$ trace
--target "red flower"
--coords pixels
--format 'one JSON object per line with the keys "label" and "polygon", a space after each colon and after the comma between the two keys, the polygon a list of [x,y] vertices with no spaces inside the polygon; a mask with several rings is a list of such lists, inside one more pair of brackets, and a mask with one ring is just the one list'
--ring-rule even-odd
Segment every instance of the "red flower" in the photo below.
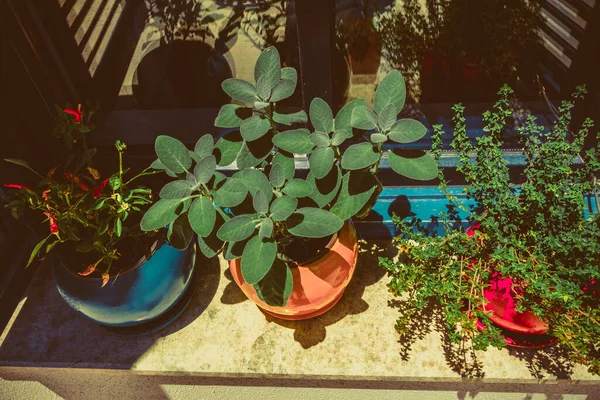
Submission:
{"label": "red flower", "polygon": [[11,183],[9,184],[4,184],[5,187],[11,188],[24,189],[31,190],[28,186],[24,184]]}
{"label": "red flower", "polygon": [[101,195],[101,193],[104,188],[108,183],[109,179],[107,178],[98,186],[93,189],[92,192],[92,196],[95,198],[99,198]]}
{"label": "red flower", "polygon": [[73,177],[72,173],[68,172],[65,172],[65,178],[70,181],[71,181]]}
{"label": "red flower", "polygon": [[64,112],[73,116],[76,123],[81,123],[83,113],[81,109],[81,105],[78,105],[78,106],[77,110],[71,109],[65,109],[63,110]]}

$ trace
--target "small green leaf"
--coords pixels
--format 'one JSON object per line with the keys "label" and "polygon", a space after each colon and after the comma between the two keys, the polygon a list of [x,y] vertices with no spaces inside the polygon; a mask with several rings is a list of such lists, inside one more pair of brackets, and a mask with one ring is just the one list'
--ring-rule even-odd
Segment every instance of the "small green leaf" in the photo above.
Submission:
{"label": "small green leaf", "polygon": [[310,139],[313,144],[318,147],[329,147],[331,143],[327,134],[322,133],[317,131],[318,132],[315,132],[310,135]]}
{"label": "small green leaf", "polygon": [[280,57],[276,48],[271,46],[262,51],[257,60],[254,70],[254,76],[256,83],[261,76],[265,76],[266,81],[271,89],[281,80],[281,72]]}
{"label": "small green leaf", "polygon": [[238,205],[242,203],[246,197],[248,192],[247,188],[241,180],[236,178],[228,178],[225,182],[219,189],[215,191],[214,199],[217,204],[222,207],[233,207]]}
{"label": "small green leaf", "polygon": [[273,165],[277,164],[281,165],[286,180],[290,180],[294,178],[295,174],[295,162],[293,154],[280,150],[274,155],[272,163]]}
{"label": "small green leaf", "polygon": [[266,200],[270,202],[272,195],[272,188],[271,184],[268,179],[264,173],[256,169],[246,169],[235,174],[234,177],[241,179],[247,188],[249,193],[254,197],[258,192],[262,192],[266,196]]}
{"label": "small green leaf", "polygon": [[158,170],[165,170],[166,168],[166,166],[159,160],[161,159],[157,159],[149,166],[153,169]]}
{"label": "small green leaf", "polygon": [[208,156],[212,154],[214,147],[214,137],[210,134],[205,134],[197,141],[194,148],[194,152],[196,155],[198,160],[201,160]]}
{"label": "small green leaf", "polygon": [[222,128],[236,128],[240,126],[242,122],[245,118],[241,118],[237,111],[244,108],[240,106],[235,104],[227,104],[222,106],[214,122],[214,126]]}
{"label": "small green leaf", "polygon": [[351,123],[352,127],[364,130],[369,130],[377,128],[377,117],[375,113],[367,107],[363,106],[358,106],[354,108],[351,119]]}
{"label": "small green leaf", "polygon": [[436,178],[438,175],[438,166],[434,159],[429,155],[419,150],[396,150],[388,152],[388,158],[390,166],[395,172],[406,177],[417,180],[430,180]]}
{"label": "small green leaf", "polygon": [[310,105],[309,113],[311,122],[316,131],[323,132],[327,134],[333,130],[333,115],[331,109],[327,103],[319,97],[313,99]]}
{"label": "small green leaf", "polygon": [[205,157],[198,162],[194,170],[194,174],[199,184],[206,184],[213,176],[216,169],[216,158],[212,155],[208,155],[210,156]]}
{"label": "small green leaf", "polygon": [[255,230],[256,226],[251,217],[247,215],[238,215],[225,222],[217,232],[217,237],[224,241],[233,241],[235,242],[243,240],[251,236]]}
{"label": "small green leaf", "polygon": [[215,146],[215,154],[217,158],[217,164],[220,166],[227,166],[233,163],[236,159],[240,151],[243,147],[244,141],[240,133],[236,131],[237,132],[231,132],[220,138],[217,142]]}
{"label": "small green leaf", "polygon": [[334,122],[335,131],[344,130],[351,131],[352,127],[351,120],[354,108],[361,106],[366,107],[367,105],[364,99],[360,98],[351,101],[341,108],[335,118],[335,124]]}
{"label": "small green leaf", "polygon": [[242,276],[245,282],[252,285],[257,283],[264,278],[271,268],[276,257],[277,249],[277,243],[271,239],[263,240],[258,236],[254,236],[246,245],[241,258],[241,268]]}
{"label": "small green leaf", "polygon": [[205,237],[211,233],[214,227],[216,220],[216,215],[217,213],[212,202],[208,197],[203,196],[194,200],[188,212],[188,217],[189,223],[195,233],[200,236]]}
{"label": "small green leaf", "polygon": [[222,82],[221,86],[227,95],[234,99],[244,103],[252,103],[258,99],[258,95],[255,87],[250,83],[244,80],[235,78],[229,78]]}
{"label": "small green leaf", "polygon": [[139,227],[144,231],[150,231],[160,229],[173,222],[177,218],[180,213],[178,212],[183,202],[183,199],[161,199],[150,207],[143,216]]}
{"label": "small green leaf", "polygon": [[386,75],[377,88],[374,97],[374,109],[378,114],[389,104],[393,104],[398,113],[403,110],[406,94],[405,82],[400,72],[396,70],[393,70]]}
{"label": "small green leaf", "polygon": [[270,103],[267,102],[257,101],[253,103],[255,109],[258,110],[262,110],[268,107]]}
{"label": "small green leaf", "polygon": [[272,266],[263,279],[253,286],[258,296],[262,301],[271,306],[281,307],[285,306],[292,293],[293,285],[293,276],[290,267],[283,261],[276,258]]}
{"label": "small green leaf", "polygon": [[257,92],[259,97],[267,103],[271,95],[271,87],[269,82],[268,81],[268,76],[266,75],[262,75],[257,81],[257,86],[256,84]]}
{"label": "small green leaf", "polygon": [[28,261],[26,265],[27,268],[33,261],[39,252],[40,250],[47,241],[53,234],[51,234],[46,237],[37,243],[31,253]]}
{"label": "small green leaf", "polygon": [[269,208],[269,200],[266,195],[261,189],[254,194],[253,199],[253,207],[255,211],[262,214],[266,214],[268,212]]}
{"label": "small green leaf", "polygon": [[274,228],[273,221],[269,218],[265,218],[267,219],[262,220],[259,230],[259,236],[264,239],[268,239],[272,237],[273,233],[273,226]]}
{"label": "small green leaf", "polygon": [[296,82],[288,79],[281,79],[275,86],[272,91],[270,100],[275,103],[288,98],[293,95],[296,86]]}
{"label": "small green leaf", "polygon": [[315,149],[311,155],[309,160],[310,170],[314,175],[318,179],[325,177],[330,171],[333,165],[335,158],[333,149],[330,147],[320,147]]}
{"label": "small green leaf", "polygon": [[122,226],[122,222],[118,217],[115,221],[114,226],[114,231],[117,237],[121,237],[123,227]]}
{"label": "small green leaf", "polygon": [[389,104],[384,107],[381,111],[378,116],[378,120],[379,128],[384,132],[388,131],[396,121],[397,113],[398,115],[396,108],[394,104]]}
{"label": "small green leaf", "polygon": [[297,84],[298,76],[296,69],[292,67],[285,67],[281,69],[281,79],[284,80],[290,80],[294,82],[294,86]]}
{"label": "small green leaf", "polygon": [[358,143],[347,148],[342,157],[342,168],[349,170],[355,170],[365,168],[372,165],[377,162],[379,158],[379,154],[373,147],[372,143]]}
{"label": "small green leaf", "polygon": [[312,192],[312,188],[309,183],[301,179],[292,179],[286,184],[283,190],[283,193],[293,197],[300,198],[310,196]]}
{"label": "small green leaf", "polygon": [[309,136],[309,131],[306,129],[301,128],[301,129],[290,130],[279,133],[273,137],[273,143],[279,148],[286,151],[297,154],[303,154],[310,153],[314,146]]}
{"label": "small green leaf", "polygon": [[304,110],[302,110],[297,112],[289,114],[281,114],[277,112],[274,112],[273,119],[277,123],[289,126],[295,123],[305,123],[309,120]]}
{"label": "small green leaf", "polygon": [[286,219],[295,211],[299,201],[295,198],[290,196],[283,196],[274,200],[270,207],[271,219],[275,221],[282,221]]}
{"label": "small green leaf", "polygon": [[270,127],[270,123],[267,119],[260,116],[254,116],[243,121],[241,125],[240,130],[242,137],[248,141],[252,141],[257,139],[263,136],[269,131]]}
{"label": "small green leaf", "polygon": [[351,138],[352,134],[351,129],[348,130],[344,129],[342,130],[338,130],[332,135],[331,144],[334,146],[339,146],[347,139]]}
{"label": "small green leaf", "polygon": [[159,196],[162,199],[182,199],[191,195],[192,187],[188,181],[184,180],[178,180],[167,183],[160,191]]}
{"label": "small green leaf", "polygon": [[422,138],[427,132],[427,128],[420,122],[416,120],[412,119],[401,119],[392,125],[389,135],[390,139],[397,143],[411,143],[416,141]]}
{"label": "small green leaf", "polygon": [[273,186],[274,187],[278,188],[284,185],[286,179],[283,167],[278,163],[273,163],[271,169],[269,173],[269,180],[270,182]]}
{"label": "small green leaf", "polygon": [[193,163],[188,150],[183,143],[176,139],[165,135],[161,135],[156,138],[155,145],[155,150],[158,157],[163,164],[170,170],[176,173],[182,173],[188,170]]}
{"label": "small green leaf", "polygon": [[379,133],[375,133],[370,136],[370,138],[371,142],[375,144],[382,143],[386,142],[387,139],[387,135]]}
{"label": "small green leaf", "polygon": [[317,238],[324,237],[336,233],[342,228],[344,221],[334,214],[328,211],[318,208],[307,207],[296,210],[286,221],[286,226],[289,232],[296,236],[304,237]]}

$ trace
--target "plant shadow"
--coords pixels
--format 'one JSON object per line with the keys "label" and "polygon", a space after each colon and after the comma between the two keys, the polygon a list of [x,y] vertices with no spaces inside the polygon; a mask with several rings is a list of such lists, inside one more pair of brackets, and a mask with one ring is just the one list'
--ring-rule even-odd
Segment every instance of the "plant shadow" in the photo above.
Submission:
{"label": "plant shadow", "polygon": [[539,379],[543,379],[547,377],[547,372],[553,375],[560,379],[570,379],[573,372],[574,365],[570,359],[568,350],[564,345],[557,344],[539,349],[508,347],[508,351],[510,355],[526,362],[528,369],[533,377]]}

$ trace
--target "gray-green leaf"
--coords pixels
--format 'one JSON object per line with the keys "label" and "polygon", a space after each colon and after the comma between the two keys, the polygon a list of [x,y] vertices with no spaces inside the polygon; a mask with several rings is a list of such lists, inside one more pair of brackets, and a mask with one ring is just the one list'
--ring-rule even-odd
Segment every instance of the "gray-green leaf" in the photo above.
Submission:
{"label": "gray-green leaf", "polygon": [[334,214],[328,211],[318,208],[307,207],[296,210],[286,221],[286,226],[289,232],[296,236],[314,238],[318,238],[327,236],[336,233],[342,228],[344,221]]}
{"label": "gray-green leaf", "polygon": [[398,114],[403,109],[406,95],[406,91],[405,82],[400,72],[395,69],[386,75],[377,88],[374,97],[374,109],[378,114],[389,104],[393,104]]}
{"label": "gray-green leaf", "polygon": [[330,146],[331,143],[327,134],[320,132],[316,131],[318,132],[315,132],[310,135],[310,139],[313,144],[318,147],[326,147]]}
{"label": "gray-green leaf", "polygon": [[222,106],[214,122],[214,126],[222,128],[235,128],[239,127],[244,119],[240,118],[240,116],[235,112],[241,108],[243,108],[239,105],[235,104],[227,104]]}
{"label": "gray-green leaf", "polygon": [[270,100],[275,103],[284,99],[288,98],[293,95],[296,86],[296,82],[288,79],[281,79],[275,86],[272,91]]}
{"label": "gray-green leaf", "polygon": [[279,148],[292,153],[301,154],[310,153],[314,146],[309,136],[309,130],[302,128],[281,132],[273,137],[273,143]]}
{"label": "gray-green leaf", "polygon": [[355,170],[365,168],[374,164],[379,158],[379,153],[374,149],[372,143],[363,143],[355,144],[346,149],[342,157],[342,162],[341,164],[344,169],[351,170]]}
{"label": "gray-green leaf", "polygon": [[342,183],[338,197],[331,210],[336,215],[343,220],[349,219],[359,212],[369,200],[371,196],[375,191],[377,187],[377,182],[372,173],[358,170],[356,171],[350,171],[345,174],[342,179]]}
{"label": "gray-green leaf", "polygon": [[257,283],[264,278],[271,268],[276,257],[277,249],[277,244],[274,240],[270,239],[265,240],[258,236],[254,236],[246,245],[241,258],[241,269],[243,280],[252,285]]}
{"label": "gray-green leaf", "polygon": [[315,149],[311,155],[309,160],[310,170],[318,180],[324,177],[328,174],[332,167],[335,159],[333,149],[330,147],[320,147]]}
{"label": "gray-green leaf", "polygon": [[219,166],[226,166],[232,164],[236,159],[244,143],[244,141],[239,132],[230,132],[218,140],[215,146],[217,158],[217,162]]}
{"label": "gray-green leaf", "polygon": [[392,125],[389,135],[390,139],[398,143],[410,143],[418,140],[422,138],[427,132],[427,128],[420,122],[416,120],[412,119],[401,119]]}
{"label": "gray-green leaf", "polygon": [[233,207],[238,205],[243,202],[247,195],[248,191],[244,183],[240,179],[232,177],[226,180],[226,181],[219,189],[215,191],[214,199],[217,204],[222,207]]}
{"label": "gray-green leaf", "polygon": [[257,92],[259,96],[263,101],[268,102],[269,99],[271,95],[271,87],[269,82],[268,81],[268,76],[266,75],[262,75],[257,81]]}
{"label": "gray-green leaf", "polygon": [[243,121],[241,125],[240,130],[242,137],[248,141],[252,141],[258,139],[264,135],[269,131],[270,127],[270,123],[267,119],[260,116],[254,116]]}
{"label": "gray-green leaf", "polygon": [[267,219],[262,220],[259,230],[259,236],[264,239],[271,238],[273,234],[273,221],[269,218],[265,218]]}
{"label": "gray-green leaf", "polygon": [[155,145],[155,150],[158,157],[163,164],[170,170],[176,173],[183,173],[191,167],[192,161],[188,150],[183,143],[176,139],[165,135],[161,135],[156,138]]}
{"label": "gray-green leaf", "polygon": [[217,237],[222,240],[228,242],[234,242],[243,240],[251,236],[255,230],[256,226],[251,217],[247,215],[240,215],[232,218],[224,223],[217,232]]}
{"label": "gray-green leaf", "polygon": [[257,60],[254,70],[254,76],[256,83],[263,75],[270,88],[272,88],[281,80],[281,72],[280,57],[276,48],[271,46],[262,51]]}
{"label": "gray-green leaf", "polygon": [[281,164],[279,163],[273,163],[271,169],[269,173],[269,180],[270,182],[273,186],[274,187],[278,188],[284,185],[286,179],[284,170]]}
{"label": "gray-green leaf", "polygon": [[281,196],[273,201],[270,208],[271,218],[275,221],[282,221],[286,219],[295,211],[299,201],[295,198],[290,196]]}
{"label": "gray-green leaf", "polygon": [[269,208],[269,200],[266,195],[261,189],[254,194],[253,199],[253,207],[255,211],[262,214],[266,214],[268,212]]}
{"label": "gray-green leaf", "polygon": [[144,231],[150,231],[163,228],[168,224],[173,222],[178,217],[179,213],[177,212],[181,207],[183,199],[160,199],[146,211],[140,223],[140,228]]}
{"label": "gray-green leaf", "polygon": [[349,129],[336,130],[334,134],[332,135],[331,144],[334,146],[340,146],[345,140],[350,138],[352,137],[352,133],[351,128]]}
{"label": "gray-green leaf", "polygon": [[428,180],[436,178],[438,175],[438,166],[434,159],[429,155],[419,150],[408,150],[404,151],[398,150],[388,152],[388,158],[390,166],[395,172],[406,177],[417,180]]}
{"label": "gray-green leaf", "polygon": [[293,81],[295,86],[297,84],[298,76],[296,69],[291,67],[285,67],[281,69],[281,79],[284,80],[289,80]]}
{"label": "gray-green leaf", "polygon": [[378,115],[378,122],[380,129],[384,132],[388,131],[396,121],[397,114],[396,108],[394,104],[389,104],[384,107]]}
{"label": "gray-green leaf", "polygon": [[286,185],[283,190],[283,193],[293,197],[300,198],[310,196],[312,192],[312,188],[309,183],[301,179],[291,179]]}
{"label": "gray-green leaf", "polygon": [[384,143],[387,139],[387,135],[379,133],[375,133],[370,136],[370,139],[373,144]]}
{"label": "gray-green leaf", "polygon": [[323,132],[327,134],[333,130],[333,115],[331,109],[327,103],[319,97],[313,99],[310,105],[309,113],[311,122],[315,130]]}
{"label": "gray-green leaf", "polygon": [[366,107],[366,102],[364,99],[360,98],[351,101],[341,108],[335,118],[335,124],[334,122],[335,131],[342,130],[347,130],[351,132],[352,125],[351,120],[354,108],[361,106]]}
{"label": "gray-green leaf", "polygon": [[281,114],[277,112],[274,112],[273,119],[277,123],[289,126],[295,123],[305,123],[309,120],[304,110],[299,111],[289,114]]}
{"label": "gray-green leaf", "polygon": [[192,189],[192,185],[186,180],[178,180],[167,183],[161,190],[158,196],[162,199],[182,199],[186,197],[190,196]]}
{"label": "gray-green leaf", "polygon": [[366,106],[358,106],[354,108],[352,113],[351,122],[352,127],[364,130],[369,130],[377,128],[377,117],[375,113]]}
{"label": "gray-green leaf", "polygon": [[216,211],[212,201],[207,197],[203,196],[194,200],[188,212],[188,217],[190,225],[196,234],[202,237],[208,236],[212,231],[216,221]]}
{"label": "gray-green leaf", "polygon": [[246,103],[252,103],[258,99],[258,95],[255,87],[250,83],[244,80],[235,78],[229,78],[222,82],[221,86],[227,95],[236,100]]}
{"label": "gray-green leaf", "polygon": [[272,163],[273,165],[278,164],[283,168],[284,174],[286,180],[290,180],[294,178],[295,172],[295,162],[293,154],[286,152],[280,149],[275,155]]}
{"label": "gray-green leaf", "polygon": [[194,170],[194,174],[199,184],[206,184],[213,176],[216,169],[216,159],[214,155],[209,155],[200,160],[197,164]]}
{"label": "gray-green leaf", "polygon": [[196,143],[194,148],[194,152],[197,156],[199,161],[200,160],[212,154],[214,147],[214,137],[210,134],[206,134],[199,138],[199,139]]}

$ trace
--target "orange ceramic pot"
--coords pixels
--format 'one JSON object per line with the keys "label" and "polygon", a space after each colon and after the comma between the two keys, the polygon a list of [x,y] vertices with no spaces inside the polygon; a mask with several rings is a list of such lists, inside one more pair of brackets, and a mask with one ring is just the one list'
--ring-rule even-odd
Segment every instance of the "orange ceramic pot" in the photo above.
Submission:
{"label": "orange ceramic pot", "polygon": [[294,282],[291,296],[285,307],[276,307],[267,305],[258,296],[252,285],[247,284],[243,279],[241,271],[241,258],[229,262],[230,271],[235,281],[244,293],[255,303],[267,313],[281,319],[292,320],[300,320],[312,318],[321,315],[330,309],[338,302],[354,273],[358,255],[358,243],[355,228],[350,222],[346,221],[343,227],[328,245],[329,250],[318,259],[308,264],[291,268]]}

